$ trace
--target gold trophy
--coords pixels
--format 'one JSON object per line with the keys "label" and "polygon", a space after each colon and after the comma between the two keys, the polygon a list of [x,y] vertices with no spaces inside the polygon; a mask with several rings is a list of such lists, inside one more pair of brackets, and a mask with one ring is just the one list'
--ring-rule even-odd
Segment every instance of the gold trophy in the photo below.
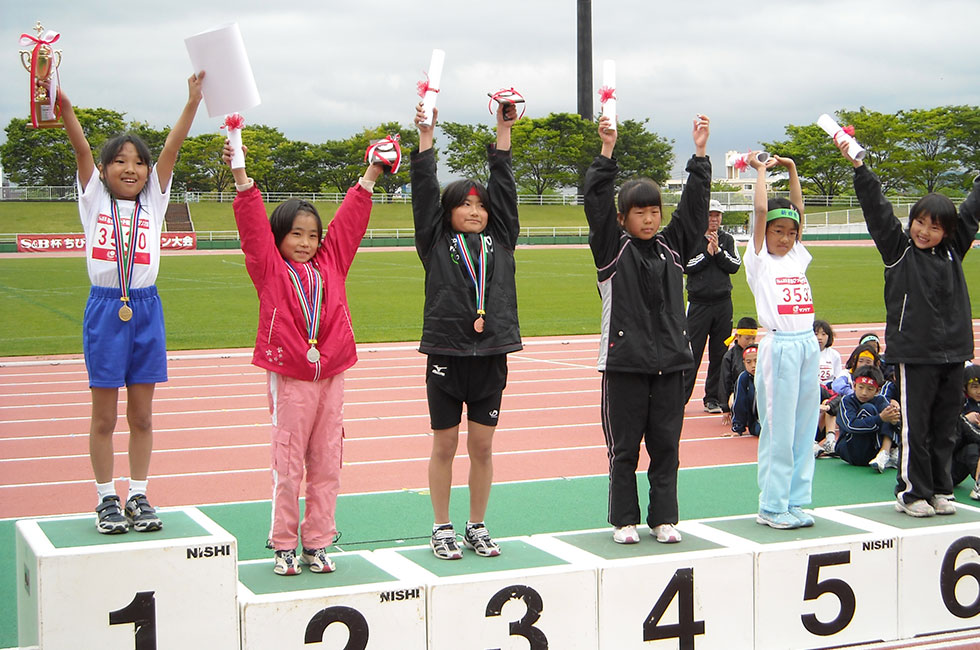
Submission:
{"label": "gold trophy", "polygon": [[45,30],[39,20],[34,27],[37,37],[22,33],[20,40],[21,46],[33,48],[19,51],[22,64],[31,76],[30,100],[31,112],[31,127],[36,128],[65,128],[60,113],[60,108],[53,102],[56,98],[58,86],[57,79],[57,71],[62,59],[62,50],[55,50],[50,46],[60,38],[60,34],[51,30]]}

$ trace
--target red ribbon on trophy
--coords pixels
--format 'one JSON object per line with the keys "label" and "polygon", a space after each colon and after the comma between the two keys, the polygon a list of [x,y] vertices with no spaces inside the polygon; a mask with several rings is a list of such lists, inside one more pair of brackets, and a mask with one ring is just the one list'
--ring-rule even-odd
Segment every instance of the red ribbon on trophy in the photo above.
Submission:
{"label": "red ribbon on trophy", "polygon": [[45,30],[39,21],[35,27],[36,37],[25,33],[20,36],[20,46],[33,48],[29,51],[25,50],[20,51],[22,63],[30,74],[31,124],[33,128],[63,127],[60,118],[60,107],[56,104],[57,90],[60,85],[58,70],[61,60],[61,52],[52,50],[51,45],[60,39],[60,34],[52,30]]}

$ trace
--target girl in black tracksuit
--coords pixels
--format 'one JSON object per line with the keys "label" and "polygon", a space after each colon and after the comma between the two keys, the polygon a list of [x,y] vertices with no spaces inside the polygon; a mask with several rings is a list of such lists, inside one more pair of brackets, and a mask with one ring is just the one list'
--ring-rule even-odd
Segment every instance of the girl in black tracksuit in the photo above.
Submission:
{"label": "girl in black tracksuit", "polygon": [[463,403],[467,408],[467,450],[469,458],[470,517],[463,536],[463,543],[481,556],[492,557],[501,553],[483,523],[492,482],[492,443],[507,375],[507,353],[522,349],[518,320],[514,253],[519,231],[516,185],[511,165],[510,134],[517,111],[512,103],[498,107],[496,146],[488,146],[489,180],[486,187],[469,178],[449,184],[440,195],[433,144],[433,131],[438,113],[436,108],[430,125],[425,124],[420,102],[415,121],[420,133],[420,149],[411,155],[412,204],[415,228],[415,246],[425,271],[425,301],[420,352],[428,355],[426,386],[433,442],[428,471],[430,495],[435,519],[430,546],[439,559],[459,559],[461,555],[449,514],[453,459],[456,453]]}
{"label": "girl in black tracksuit", "polygon": [[639,445],[644,439],[649,456],[649,506],[646,520],[654,536],[661,542],[679,542],[677,492],[678,452],[685,398],[684,371],[695,367],[687,335],[683,290],[684,265],[705,235],[712,166],[704,151],[708,136],[708,118],[699,115],[692,130],[697,152],[688,162],[689,179],[668,226],[660,230],[662,202],[658,186],[649,179],[629,180],[619,191],[619,211],[615,202],[616,161],[611,157],[617,136],[609,118],[600,119],[599,134],[604,146],[586,174],[584,202],[590,229],[589,241],[597,270],[602,309],[598,370],[602,373],[602,422],[609,460],[609,522],[615,527],[614,540],[620,543],[637,543],[636,525],[640,522],[635,473],[639,457]]}
{"label": "girl in black tracksuit", "polygon": [[928,194],[910,209],[909,226],[905,230],[882,193],[880,181],[865,165],[846,156],[846,146],[840,150],[855,166],[854,185],[869,231],[885,263],[886,340],[889,362],[895,365],[902,419],[896,509],[916,517],[956,513],[952,502],[951,459],[955,441],[956,421],[961,407],[964,361],[973,358],[974,346],[970,299],[961,261],[975,240],[980,214],[980,178],[976,179],[971,193],[957,213],[951,201],[940,194]]}

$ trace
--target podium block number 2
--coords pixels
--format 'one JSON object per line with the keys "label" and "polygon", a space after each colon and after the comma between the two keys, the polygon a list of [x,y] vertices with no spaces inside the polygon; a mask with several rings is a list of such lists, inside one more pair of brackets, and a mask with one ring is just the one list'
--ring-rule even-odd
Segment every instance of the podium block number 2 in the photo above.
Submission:
{"label": "podium block number 2", "polygon": [[121,609],[109,612],[109,625],[134,624],[135,650],[156,650],[157,646],[156,630],[155,599],[153,590],[145,592],[137,592],[132,601]]}
{"label": "podium block number 2", "polygon": [[305,644],[317,644],[322,642],[325,630],[331,624],[336,622],[346,626],[349,632],[349,639],[343,650],[364,650],[367,646],[369,636],[368,623],[360,612],[350,607],[342,606],[332,606],[319,611],[308,623],[305,634]]}

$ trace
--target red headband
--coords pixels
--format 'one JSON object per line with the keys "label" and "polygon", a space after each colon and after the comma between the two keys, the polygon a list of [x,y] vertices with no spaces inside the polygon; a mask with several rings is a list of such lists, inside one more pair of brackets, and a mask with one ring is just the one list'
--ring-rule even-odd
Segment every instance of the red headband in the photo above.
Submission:
{"label": "red headband", "polygon": [[862,376],[855,379],[855,384],[867,384],[872,386],[878,389],[878,384],[873,377],[867,376]]}
{"label": "red headband", "polygon": [[475,185],[473,187],[472,185],[468,193],[468,196],[479,196],[479,193]]}
{"label": "red headband", "polygon": [[757,352],[758,348],[755,346],[747,346],[743,352],[743,360],[749,352]]}

